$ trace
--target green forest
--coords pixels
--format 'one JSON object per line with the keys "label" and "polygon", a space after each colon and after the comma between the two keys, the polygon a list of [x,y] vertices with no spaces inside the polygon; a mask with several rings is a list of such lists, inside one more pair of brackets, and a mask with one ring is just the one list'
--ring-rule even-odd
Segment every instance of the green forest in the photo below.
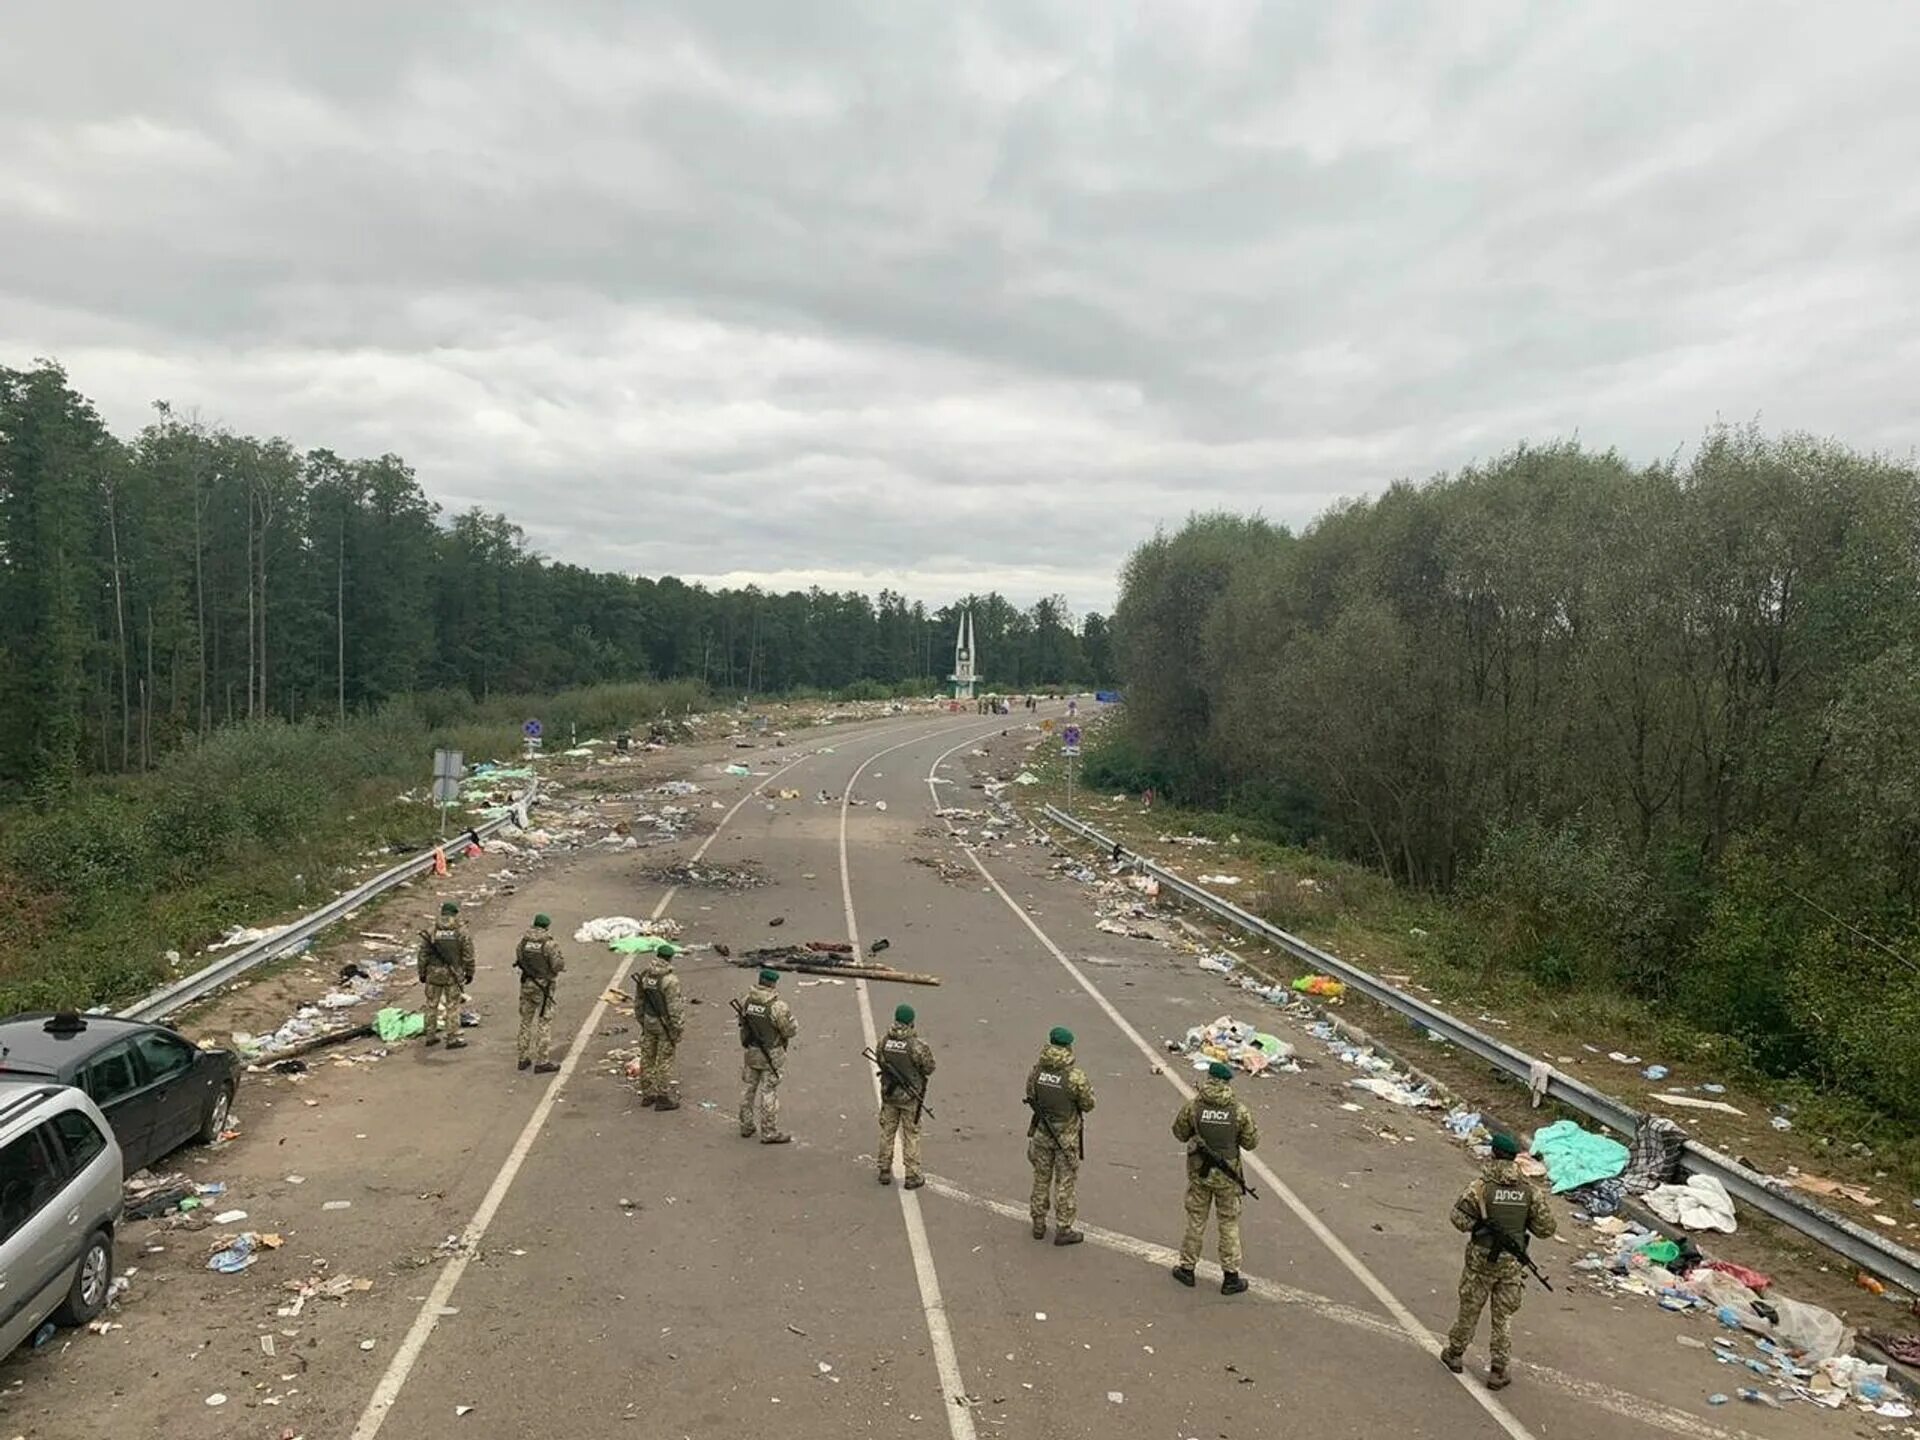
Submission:
{"label": "green forest", "polygon": [[1365,863],[1446,904],[1454,920],[1435,942],[1460,971],[1543,993],[1616,992],[1737,1041],[1762,1071],[1849,1093],[1909,1122],[1920,1121],[1920,500],[1916,466],[1808,438],[1720,428],[1683,460],[1644,466],[1572,443],[1523,448],[1489,464],[1337,506],[1296,534],[1253,515],[1205,514],[1138,547],[1126,565],[1114,623],[1128,699],[1118,733],[1088,769],[1094,783],[1154,785],[1181,803],[1240,815],[1268,837]]}
{"label": "green forest", "polygon": [[161,406],[139,435],[116,438],[54,363],[21,370],[0,368],[0,687],[10,711],[0,734],[0,795],[66,785],[84,774],[145,771],[179,743],[240,719],[346,717],[418,692],[459,691],[477,698],[638,679],[694,681],[717,694],[876,696],[937,688],[950,667],[957,614],[971,603],[987,685],[1010,691],[1107,680],[1113,667],[1108,625],[1097,613],[1076,619],[1058,596],[1021,610],[997,593],[962,597],[936,610],[897,594],[710,590],[676,580],[594,572],[535,555],[510,519],[474,510],[444,517],[401,457],[359,458],[216,430]]}

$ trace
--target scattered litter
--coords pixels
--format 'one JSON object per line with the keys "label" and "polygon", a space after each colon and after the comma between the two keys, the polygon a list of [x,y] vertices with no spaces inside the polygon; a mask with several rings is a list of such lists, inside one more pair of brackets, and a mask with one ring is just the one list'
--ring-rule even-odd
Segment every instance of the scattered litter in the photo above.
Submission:
{"label": "scattered litter", "polygon": [[1710,1110],[1737,1116],[1744,1117],[1745,1112],[1725,1102],[1714,1100],[1705,1100],[1695,1096],[1681,1095],[1669,1093],[1656,1093],[1651,1097],[1656,1101],[1683,1108]]}
{"label": "scattered litter", "polygon": [[1294,979],[1291,988],[1297,993],[1330,999],[1338,999],[1344,995],[1346,987],[1344,983],[1330,976],[1312,974]]}
{"label": "scattered litter", "polygon": [[323,1203],[322,1210],[327,1211],[343,1211],[351,1208],[352,1202],[348,1200],[331,1200]]}
{"label": "scattered litter", "polygon": [[1244,882],[1238,877],[1223,875],[1201,875],[1197,877],[1197,883],[1204,885],[1236,885]]}
{"label": "scattered litter", "polygon": [[680,929],[678,922],[668,919],[639,919],[628,916],[606,916],[585,921],[573,934],[577,943],[607,943],[639,936],[659,936],[670,937],[678,934]]}
{"label": "scattered litter", "polygon": [[1209,1025],[1190,1028],[1182,1041],[1168,1041],[1168,1051],[1191,1056],[1196,1069],[1202,1069],[1213,1060],[1223,1061],[1251,1076],[1275,1070],[1293,1074],[1299,1071],[1294,1049],[1288,1042],[1223,1014]]}
{"label": "scattered litter", "polygon": [[376,1341],[370,1338],[362,1340],[359,1344],[360,1351],[369,1352],[373,1350],[376,1345]]}
{"label": "scattered litter", "polygon": [[1426,1086],[1410,1087],[1396,1079],[1380,1076],[1369,1076],[1348,1081],[1350,1087],[1374,1094],[1395,1104],[1412,1108],[1437,1108],[1444,1103],[1431,1095]]}
{"label": "scattered litter", "polygon": [[216,1392],[207,1396],[204,1403],[207,1407],[218,1407],[228,1403],[226,1394]]}
{"label": "scattered litter", "polygon": [[1124,1403],[1124,1396],[1123,1392],[1117,1391],[1108,1391],[1106,1397],[1109,1403],[1120,1405]]}
{"label": "scattered litter", "polygon": [[1638,1065],[1642,1063],[1640,1056],[1630,1056],[1620,1051],[1609,1052],[1608,1058],[1618,1063],[1628,1065]]}
{"label": "scattered litter", "polygon": [[229,1210],[213,1217],[213,1223],[220,1225],[227,1225],[236,1224],[248,1218],[247,1212],[240,1210]]}
{"label": "scattered litter", "polygon": [[1642,1071],[1643,1078],[1649,1081],[1657,1082],[1665,1079],[1670,1073],[1669,1068],[1663,1065],[1653,1064]]}
{"label": "scattered litter", "polygon": [[237,1274],[251,1267],[258,1258],[259,1239],[254,1233],[248,1232],[240,1235],[225,1247],[217,1250],[207,1261],[206,1268],[224,1274]]}
{"label": "scattered litter", "polygon": [[1791,1120],[1782,1115],[1774,1115],[1770,1121],[1771,1127],[1777,1131],[1785,1132],[1793,1129]]}
{"label": "scattered litter", "polygon": [[1797,1167],[1789,1166],[1786,1174],[1779,1183],[1815,1194],[1830,1197],[1843,1198],[1870,1209],[1877,1209],[1882,1202],[1864,1187],[1801,1172]]}

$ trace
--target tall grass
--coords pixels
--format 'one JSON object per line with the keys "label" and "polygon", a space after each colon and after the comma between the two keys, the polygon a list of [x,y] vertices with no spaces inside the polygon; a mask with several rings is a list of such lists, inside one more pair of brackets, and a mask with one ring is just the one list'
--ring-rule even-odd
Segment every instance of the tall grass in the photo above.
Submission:
{"label": "tall grass", "polygon": [[36,1008],[83,1007],[135,995],[165,978],[167,950],[191,954],[235,924],[253,924],[321,901],[341,888],[344,870],[371,851],[426,845],[438,831],[437,815],[423,796],[436,747],[460,748],[469,762],[517,757],[523,720],[538,716],[552,739],[598,736],[698,707],[705,697],[697,684],[602,685],[543,697],[497,696],[480,702],[453,691],[411,696],[342,723],[261,721],[231,726],[171,755],[147,775],[97,780],[0,811],[0,1013]]}

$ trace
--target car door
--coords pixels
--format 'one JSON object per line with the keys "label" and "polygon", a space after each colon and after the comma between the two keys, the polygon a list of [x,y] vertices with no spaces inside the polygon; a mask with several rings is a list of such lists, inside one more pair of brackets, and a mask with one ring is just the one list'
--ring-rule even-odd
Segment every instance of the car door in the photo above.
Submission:
{"label": "car door", "polygon": [[79,1241],[70,1240],[59,1201],[65,1176],[64,1160],[48,1143],[43,1126],[36,1126],[0,1148],[0,1354],[11,1353],[57,1307],[71,1282],[71,1271]]}
{"label": "car door", "polygon": [[144,1085],[131,1036],[101,1050],[81,1068],[78,1084],[107,1117],[123,1154],[126,1173],[130,1175],[145,1167],[157,1153],[152,1148],[158,1092]]}
{"label": "car door", "polygon": [[149,1142],[148,1162],[160,1159],[190,1139],[199,1128],[207,1100],[206,1072],[195,1064],[198,1052],[183,1040],[160,1030],[139,1032],[134,1038],[135,1053],[142,1073],[144,1088],[151,1093],[154,1120]]}

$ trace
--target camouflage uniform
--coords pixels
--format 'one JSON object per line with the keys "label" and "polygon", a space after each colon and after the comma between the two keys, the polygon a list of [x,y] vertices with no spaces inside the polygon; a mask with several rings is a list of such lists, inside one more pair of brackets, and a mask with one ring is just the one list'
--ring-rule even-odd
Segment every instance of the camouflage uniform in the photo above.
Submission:
{"label": "camouflage uniform", "polygon": [[684,1005],[679,978],[670,961],[656,952],[645,967],[635,973],[636,1011],[641,1027],[641,1092],[643,1105],[663,1100],[678,1101],[679,1089],[676,1070],[676,1049],[684,1028]]}
{"label": "camouflage uniform", "polygon": [[418,974],[425,987],[425,1038],[431,1044],[444,1038],[459,1045],[460,1002],[464,986],[471,983],[475,970],[473,942],[463,922],[456,916],[442,915],[422,938],[418,956]]}
{"label": "camouflage uniform", "polygon": [[1209,1077],[1200,1084],[1196,1097],[1181,1108],[1171,1126],[1174,1136],[1187,1145],[1186,1227],[1180,1250],[1180,1267],[1190,1273],[1201,1256],[1209,1212],[1217,1216],[1219,1253],[1222,1270],[1237,1275],[1242,1259],[1240,1228],[1243,1193],[1233,1178],[1208,1162],[1199,1142],[1204,1137],[1218,1158],[1240,1169],[1240,1152],[1251,1151],[1259,1144],[1258,1124],[1249,1108],[1236,1097],[1228,1081]]}
{"label": "camouflage uniform", "polygon": [[[1050,1199],[1057,1231],[1071,1231],[1077,1216],[1077,1176],[1082,1147],[1082,1116],[1095,1107],[1095,1094],[1086,1073],[1075,1065],[1072,1048],[1048,1044],[1030,1072],[1025,1086],[1025,1098],[1037,1108],[1029,1127],[1028,1156],[1034,1176],[1029,1208],[1036,1238],[1044,1235]],[[1060,1140],[1057,1146],[1041,1119],[1043,1113]],[[1051,1094],[1054,1111],[1046,1110]]]}
{"label": "camouflage uniform", "polygon": [[877,1154],[878,1173],[882,1179],[890,1179],[897,1135],[903,1171],[908,1187],[917,1188],[922,1179],[920,1118],[920,1104],[910,1091],[917,1089],[924,1098],[927,1080],[935,1070],[935,1058],[930,1046],[918,1036],[913,1023],[894,1023],[876,1051],[882,1057],[881,1102],[878,1113],[879,1139]]}
{"label": "camouflage uniform", "polygon": [[544,927],[529,928],[517,944],[514,964],[521,974],[519,1001],[520,1024],[517,1039],[517,1057],[520,1062],[547,1063],[551,1046],[553,992],[559,975],[565,971],[565,961],[559,944]]}
{"label": "camouflage uniform", "polygon": [[1477,1328],[1481,1311],[1492,1302],[1489,1351],[1493,1375],[1504,1380],[1511,1356],[1510,1322],[1522,1304],[1524,1271],[1513,1255],[1494,1255],[1491,1243],[1475,1230],[1491,1224],[1503,1229],[1524,1248],[1528,1234],[1551,1238],[1558,1224],[1544,1195],[1511,1161],[1495,1158],[1484,1167],[1481,1176],[1457,1199],[1448,1218],[1457,1230],[1471,1233],[1459,1288],[1460,1308],[1441,1359],[1452,1368],[1458,1366]]}
{"label": "camouflage uniform", "polygon": [[743,1091],[739,1111],[740,1134],[747,1139],[754,1135],[757,1115],[760,1138],[767,1142],[784,1138],[778,1127],[778,1089],[788,1045],[797,1033],[797,1024],[787,1003],[769,985],[756,985],[741,1001],[750,1018],[740,1026],[743,1049]]}

